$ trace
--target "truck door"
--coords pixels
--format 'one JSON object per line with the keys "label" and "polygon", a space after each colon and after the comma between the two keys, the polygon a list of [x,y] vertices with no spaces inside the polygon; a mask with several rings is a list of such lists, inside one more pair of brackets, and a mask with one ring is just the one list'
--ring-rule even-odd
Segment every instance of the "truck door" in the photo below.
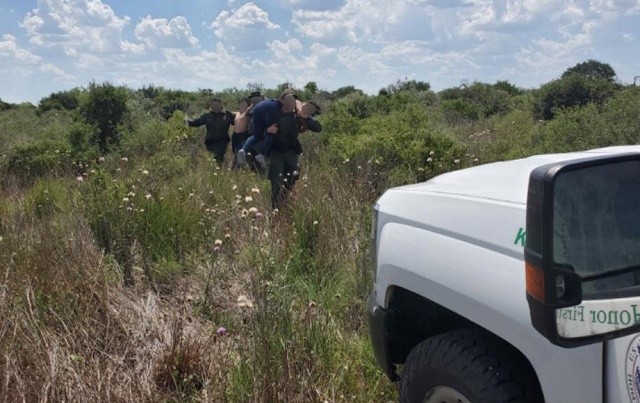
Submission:
{"label": "truck door", "polygon": [[634,334],[605,342],[604,364],[605,372],[604,382],[605,402],[609,403],[618,402],[629,402],[636,403],[640,402],[640,334]]}
{"label": "truck door", "polygon": [[640,154],[630,153],[595,157],[552,164],[536,169],[531,173],[527,211],[527,237],[525,251],[527,278],[527,291],[532,323],[536,329],[554,344],[567,348],[596,343],[603,343],[603,386],[605,402],[629,402],[640,403],[640,292]]}

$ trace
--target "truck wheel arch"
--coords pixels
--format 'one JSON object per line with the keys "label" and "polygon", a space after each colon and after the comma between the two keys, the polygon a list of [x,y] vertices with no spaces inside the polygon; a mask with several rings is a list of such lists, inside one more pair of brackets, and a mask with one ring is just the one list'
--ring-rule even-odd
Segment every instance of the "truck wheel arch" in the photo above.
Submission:
{"label": "truck wheel arch", "polygon": [[510,343],[492,332],[452,311],[426,298],[406,289],[399,287],[390,287],[387,291],[386,299],[389,318],[387,330],[388,334],[388,345],[391,361],[398,366],[405,363],[407,357],[415,346],[431,337],[453,331],[464,329],[480,329],[495,338],[502,341],[523,364],[531,368],[531,373],[536,376],[535,382],[540,386],[538,376],[531,363],[521,351]]}

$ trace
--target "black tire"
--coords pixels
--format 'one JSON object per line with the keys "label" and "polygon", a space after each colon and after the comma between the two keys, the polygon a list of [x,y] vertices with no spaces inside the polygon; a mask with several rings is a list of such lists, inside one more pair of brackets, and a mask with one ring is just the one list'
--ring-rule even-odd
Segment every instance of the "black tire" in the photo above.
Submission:
{"label": "black tire", "polygon": [[[538,381],[532,368],[517,351],[500,339],[480,329],[466,329],[446,333],[430,338],[418,344],[408,356],[401,375],[400,388],[400,402],[405,403],[424,402],[428,392],[432,394],[436,391],[449,397],[437,401],[467,401],[474,403],[523,403],[540,403],[544,401]],[[456,395],[461,395],[463,399],[457,400]]]}

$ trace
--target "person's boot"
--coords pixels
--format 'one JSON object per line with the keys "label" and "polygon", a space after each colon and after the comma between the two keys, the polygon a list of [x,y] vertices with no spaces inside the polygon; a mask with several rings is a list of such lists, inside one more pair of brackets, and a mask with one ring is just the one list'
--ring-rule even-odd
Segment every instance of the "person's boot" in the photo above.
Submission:
{"label": "person's boot", "polygon": [[242,167],[246,165],[246,152],[242,149],[240,149],[237,153],[237,157],[236,155],[237,161],[237,165],[238,167]]}
{"label": "person's boot", "polygon": [[255,160],[258,164],[261,170],[266,170],[266,160],[264,155],[260,154],[259,154],[255,156]]}

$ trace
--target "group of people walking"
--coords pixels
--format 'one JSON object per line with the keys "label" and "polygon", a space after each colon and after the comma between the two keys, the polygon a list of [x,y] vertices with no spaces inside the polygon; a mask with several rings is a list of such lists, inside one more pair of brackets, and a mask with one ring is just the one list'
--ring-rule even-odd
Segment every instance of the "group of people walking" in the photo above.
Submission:
{"label": "group of people walking", "polygon": [[[303,150],[298,135],[307,130],[319,133],[322,129],[321,124],[312,117],[320,113],[318,106],[311,102],[302,102],[292,89],[285,89],[277,99],[267,99],[259,92],[252,93],[246,98],[241,100],[236,112],[227,111],[219,98],[213,98],[210,103],[210,111],[193,120],[186,119],[187,126],[193,127],[205,125],[206,131],[204,143],[208,151],[212,153],[219,165],[223,165],[228,143],[231,142],[233,154],[233,168],[243,168],[249,162],[252,168],[261,172],[267,171],[270,183],[272,208],[279,208],[286,196],[292,189],[300,174],[299,156]],[[229,129],[233,125],[233,133],[229,138]]]}

